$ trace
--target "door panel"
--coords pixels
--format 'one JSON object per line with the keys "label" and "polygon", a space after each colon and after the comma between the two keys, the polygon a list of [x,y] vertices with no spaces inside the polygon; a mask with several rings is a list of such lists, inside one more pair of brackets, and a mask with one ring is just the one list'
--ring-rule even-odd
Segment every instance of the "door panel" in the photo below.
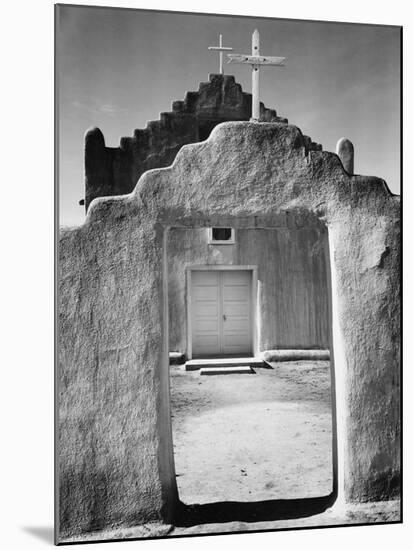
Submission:
{"label": "door panel", "polygon": [[243,333],[249,333],[249,319],[233,318],[229,316],[224,322],[225,334],[234,334],[242,332]]}
{"label": "door panel", "polygon": [[232,318],[241,317],[245,317],[245,303],[243,302],[226,301],[225,304],[225,313],[228,318],[231,316]]}
{"label": "door panel", "polygon": [[195,300],[200,301],[210,302],[217,303],[219,291],[219,286],[197,286],[194,290],[194,296]]}
{"label": "door panel", "polygon": [[[197,302],[202,302],[202,318],[214,318],[218,316],[219,314],[219,309],[218,296],[215,300],[210,302],[205,300],[199,300],[198,298]],[[199,314],[201,313],[200,311]]]}
{"label": "door panel", "polygon": [[222,339],[222,352],[225,354],[251,353],[251,271],[228,271],[222,273],[222,312],[223,316]]}
{"label": "door panel", "polygon": [[199,355],[207,355],[211,352],[214,353],[221,348],[220,327],[220,310],[219,306],[220,296],[220,278],[218,272],[198,272],[194,271],[192,274],[192,295],[191,299],[192,315],[192,328],[193,352]]}
{"label": "door panel", "polygon": [[191,305],[192,325],[192,351],[194,356],[214,356],[236,354],[250,354],[252,350],[251,279],[251,271],[192,271]]}
{"label": "door panel", "polygon": [[250,278],[250,271],[242,270],[237,271],[233,271],[229,270],[230,271],[225,271],[221,272],[224,280],[224,285],[228,285],[228,284],[232,287],[237,285],[241,285],[243,286],[249,282]]}
{"label": "door panel", "polygon": [[205,335],[201,335],[203,336],[198,338],[194,340],[193,345],[195,351],[194,353],[197,357],[202,356],[216,355],[210,351],[219,348],[220,344],[218,335],[210,335],[212,336]]}
{"label": "door panel", "polygon": [[239,303],[244,302],[242,303],[248,302],[248,298],[246,295],[246,291],[248,291],[249,286],[236,286],[232,287],[228,285],[224,286],[224,298],[225,302],[234,302]]}

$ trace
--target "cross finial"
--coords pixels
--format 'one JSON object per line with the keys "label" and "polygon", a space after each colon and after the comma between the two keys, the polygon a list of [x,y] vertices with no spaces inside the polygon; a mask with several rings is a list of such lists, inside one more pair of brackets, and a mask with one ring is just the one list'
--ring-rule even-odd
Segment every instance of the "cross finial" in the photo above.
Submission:
{"label": "cross finial", "polygon": [[218,51],[219,53],[219,70],[220,74],[224,74],[223,67],[223,52],[226,51],[231,51],[234,49],[231,47],[224,47],[222,44],[222,34],[220,34],[219,37],[219,46],[209,46],[208,48],[209,50]]}
{"label": "cross finial", "polygon": [[258,56],[259,54],[259,33],[257,29],[255,29],[252,36],[252,53],[253,57],[254,55]]}
{"label": "cross finial", "polygon": [[251,56],[239,54],[228,54],[229,59],[228,63],[238,63],[247,64],[252,66],[252,121],[259,121],[260,114],[259,85],[259,72],[260,66],[284,66],[286,59],[283,57],[268,57],[260,56],[259,51],[259,33],[257,29],[252,33],[252,54]]}

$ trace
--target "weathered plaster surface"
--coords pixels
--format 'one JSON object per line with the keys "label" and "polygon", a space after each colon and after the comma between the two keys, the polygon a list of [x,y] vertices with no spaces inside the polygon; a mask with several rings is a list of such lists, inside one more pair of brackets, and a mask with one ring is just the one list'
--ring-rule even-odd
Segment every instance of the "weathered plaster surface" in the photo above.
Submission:
{"label": "weathered plaster surface", "polygon": [[[160,120],[149,121],[145,129],[135,129],[133,137],[122,137],[118,148],[106,147],[102,132],[97,128],[90,129],[85,135],[85,205],[87,210],[91,201],[97,197],[119,195],[129,193],[133,190],[140,176],[147,170],[169,166],[182,146],[186,144],[204,141],[216,125],[226,121],[245,121],[250,119],[252,98],[251,94],[243,92],[241,87],[231,75],[214,74],[209,76],[209,81],[200,83],[198,91],[186,92],[185,99],[172,102],[172,111],[160,113]],[[266,122],[282,122],[287,123],[287,119],[278,116],[275,110],[266,108],[261,102],[260,107],[260,118]],[[314,142],[308,137],[304,136],[308,147],[318,150],[322,147]]]}
{"label": "weathered plaster surface", "polygon": [[346,138],[341,138],[337,143],[336,148],[336,152],[342,163],[344,168],[349,175],[353,175],[354,171],[354,147],[350,140]]}
{"label": "weathered plaster surface", "polygon": [[62,530],[72,531],[98,529],[108,524],[135,523],[164,519],[171,515],[164,507],[175,495],[175,482],[172,472],[172,457],[170,419],[161,411],[169,398],[168,379],[160,372],[163,367],[162,334],[162,307],[152,297],[162,293],[162,272],[156,274],[162,264],[162,252],[155,246],[160,232],[138,226],[131,233],[126,225],[117,224],[100,232],[95,224],[85,224],[80,231],[63,233],[59,261],[61,266],[60,321],[60,431],[59,448],[61,504],[60,517]]}
{"label": "weathered plaster surface", "polygon": [[339,432],[345,501],[385,500],[399,493],[399,199],[391,194],[381,178],[348,176],[336,154],[309,150],[299,129],[285,124],[237,122],[221,124],[214,129],[208,141],[183,147],[170,168],[147,171],[130,195],[94,200],[83,227],[62,231],[60,246],[60,319],[59,416],[60,536],[68,536],[100,527],[124,526],[158,520],[171,521],[177,496],[175,483],[169,410],[167,309],[164,290],[165,228],[169,226],[196,227],[216,225],[245,228],[286,226],[295,229],[319,218],[328,228],[336,300],[334,348],[342,348],[340,388],[337,410],[345,420],[345,431]]}

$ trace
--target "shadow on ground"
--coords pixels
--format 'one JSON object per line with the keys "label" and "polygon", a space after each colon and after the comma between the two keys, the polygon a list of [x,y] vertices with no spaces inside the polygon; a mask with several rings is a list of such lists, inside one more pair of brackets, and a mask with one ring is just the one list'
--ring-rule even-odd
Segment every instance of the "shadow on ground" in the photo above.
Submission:
{"label": "shadow on ground", "polygon": [[328,496],[306,499],[276,500],[271,500],[252,502],[240,502],[232,501],[187,505],[181,502],[179,506],[175,520],[174,525],[178,527],[188,527],[208,523],[240,522],[255,522],[284,520],[301,518],[319,514],[323,512],[333,504],[336,498],[336,494],[332,493]]}
{"label": "shadow on ground", "polygon": [[30,534],[37,538],[50,544],[54,544],[54,528],[51,526],[46,526],[42,527],[38,526],[26,526],[21,529],[29,534]]}

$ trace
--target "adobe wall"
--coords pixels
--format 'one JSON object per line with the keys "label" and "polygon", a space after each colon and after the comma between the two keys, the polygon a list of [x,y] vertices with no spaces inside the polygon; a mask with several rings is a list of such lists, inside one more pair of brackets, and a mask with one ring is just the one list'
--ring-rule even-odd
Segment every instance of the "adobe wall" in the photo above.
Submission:
{"label": "adobe wall", "polygon": [[[171,112],[162,112],[159,120],[148,122],[145,129],[136,129],[132,137],[123,137],[120,141],[120,146],[116,148],[106,147],[103,133],[97,128],[89,130],[85,137],[85,206],[87,210],[91,201],[97,197],[127,194],[132,191],[141,175],[147,170],[171,165],[177,153],[183,145],[205,140],[216,125],[226,121],[244,121],[250,119],[252,98],[251,94],[243,92],[241,87],[231,75],[214,74],[209,76],[209,82],[200,83],[198,92],[187,92],[184,100],[173,101]],[[261,120],[287,123],[287,119],[278,117],[275,110],[266,108],[261,102],[260,107]],[[321,149],[320,145],[312,142],[310,138],[306,137],[309,146],[315,149]]]}
{"label": "adobe wall", "polygon": [[325,229],[319,224],[313,223],[313,227],[289,229],[282,227],[278,229],[241,229],[236,232],[236,243],[223,245],[208,244],[207,229],[193,229],[171,228],[168,235],[167,247],[168,267],[169,326],[170,350],[187,354],[187,294],[186,267],[193,265],[256,265],[259,288],[257,303],[259,318],[258,350],[279,349],[329,349],[327,269],[323,241],[327,238]]}
{"label": "adobe wall", "polygon": [[399,267],[400,259],[399,199],[390,193],[383,179],[348,175],[335,153],[309,151],[299,129],[285,124],[237,122],[216,126],[208,141],[183,147],[171,167],[145,173],[131,195],[94,200],[83,226],[62,231],[60,242],[59,393],[59,537],[114,525],[131,525],[157,519],[172,521],[177,499],[170,422],[165,236],[167,227],[231,226],[240,229],[289,227],[289,212],[304,226],[311,219],[318,218],[328,229],[332,279],[333,311],[333,342],[336,383],[338,474],[338,496],[346,501],[386,500],[399,494],[400,454],[399,375],[400,341]]}

